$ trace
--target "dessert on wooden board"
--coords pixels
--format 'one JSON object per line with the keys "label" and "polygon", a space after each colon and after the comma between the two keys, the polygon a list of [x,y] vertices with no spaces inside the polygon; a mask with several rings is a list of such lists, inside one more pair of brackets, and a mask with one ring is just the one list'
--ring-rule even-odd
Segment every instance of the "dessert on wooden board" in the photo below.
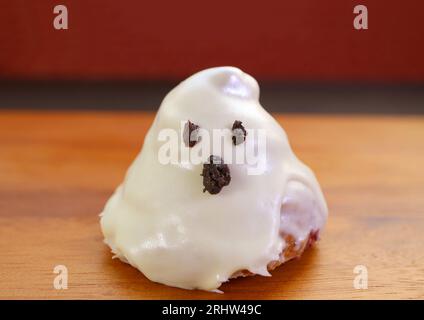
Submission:
{"label": "dessert on wooden board", "polygon": [[108,201],[101,215],[101,226],[105,240],[116,257],[140,270],[150,280],[172,286],[189,289],[217,290],[221,284],[235,277],[255,274],[269,276],[269,271],[286,261],[301,255],[306,248],[315,242],[327,219],[327,206],[319,185],[312,171],[294,156],[284,130],[259,103],[259,86],[254,78],[234,67],[216,67],[199,72],[182,82],[165,97],[147,134],[141,151],[129,168],[124,181]]}

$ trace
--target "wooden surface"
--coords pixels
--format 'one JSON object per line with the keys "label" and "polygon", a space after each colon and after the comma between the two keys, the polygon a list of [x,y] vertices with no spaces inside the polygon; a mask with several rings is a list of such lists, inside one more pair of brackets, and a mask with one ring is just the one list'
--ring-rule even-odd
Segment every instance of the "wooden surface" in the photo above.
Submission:
{"label": "wooden surface", "polygon": [[[102,242],[98,214],[116,186],[121,182],[127,168],[141,148],[143,137],[152,120],[152,114],[97,112],[16,112],[0,111],[0,298],[56,298],[107,299],[111,298],[150,299],[189,299],[193,298],[230,299],[381,298],[424,298],[424,117],[315,116],[283,115],[277,117],[285,128],[297,155],[313,168],[323,188],[330,210],[329,222],[320,242],[300,259],[289,263],[277,269],[270,278],[258,276],[231,281],[221,287],[225,294],[180,290],[151,282],[135,269],[117,260],[112,260],[109,250]],[[56,291],[53,286],[55,265],[66,265],[69,271],[69,289]],[[367,291],[353,289],[354,269],[355,265],[365,265],[368,269],[369,279]]]}

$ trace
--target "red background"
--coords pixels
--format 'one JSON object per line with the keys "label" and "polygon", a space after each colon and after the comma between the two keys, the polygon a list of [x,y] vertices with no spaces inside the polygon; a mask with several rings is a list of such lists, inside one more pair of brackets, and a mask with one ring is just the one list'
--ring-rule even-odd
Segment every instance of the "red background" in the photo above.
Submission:
{"label": "red background", "polygon": [[[424,78],[424,1],[420,0],[374,0],[362,1],[339,0],[255,1],[160,1],[42,0],[0,0],[0,77],[6,79],[172,79],[183,77],[202,68],[220,65],[235,65],[260,78],[294,81],[312,81],[331,80],[394,82],[422,82]],[[359,31],[353,29],[353,7],[359,4],[367,5],[369,13],[369,30]],[[69,30],[55,30],[53,26],[53,7],[59,4],[67,5],[69,13]]]}

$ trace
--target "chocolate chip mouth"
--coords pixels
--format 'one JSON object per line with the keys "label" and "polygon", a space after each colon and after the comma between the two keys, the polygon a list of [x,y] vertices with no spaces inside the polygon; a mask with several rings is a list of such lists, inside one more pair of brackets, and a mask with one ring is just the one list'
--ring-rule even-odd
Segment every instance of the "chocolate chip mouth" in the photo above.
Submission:
{"label": "chocolate chip mouth", "polygon": [[223,160],[218,156],[211,155],[208,162],[203,164],[203,170],[201,176],[203,176],[203,185],[204,187],[203,192],[207,191],[211,194],[216,194],[220,192],[222,188],[230,183],[231,179],[229,168],[227,164],[224,164]]}

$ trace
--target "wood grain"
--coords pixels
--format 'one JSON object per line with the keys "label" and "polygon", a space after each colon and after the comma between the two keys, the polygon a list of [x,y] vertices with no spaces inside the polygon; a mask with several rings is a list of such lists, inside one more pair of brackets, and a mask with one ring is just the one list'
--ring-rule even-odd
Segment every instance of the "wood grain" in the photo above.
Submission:
{"label": "wood grain", "polygon": [[[98,214],[116,186],[121,182],[128,166],[140,150],[144,136],[153,119],[153,114],[134,112],[22,112],[2,111],[0,115],[0,298],[30,299],[34,298],[123,299],[289,299],[424,298],[424,117],[403,116],[399,117],[277,115],[286,130],[297,155],[315,170],[329,204],[330,220],[320,242],[300,259],[286,264],[274,271],[271,278],[256,276],[232,281],[221,286],[225,294],[180,290],[151,282],[135,269],[112,258],[109,250],[102,242]],[[53,286],[53,267],[60,264],[67,265],[69,272],[69,289],[56,291]],[[369,281],[367,290],[353,289],[354,268],[357,264],[368,267]]]}

